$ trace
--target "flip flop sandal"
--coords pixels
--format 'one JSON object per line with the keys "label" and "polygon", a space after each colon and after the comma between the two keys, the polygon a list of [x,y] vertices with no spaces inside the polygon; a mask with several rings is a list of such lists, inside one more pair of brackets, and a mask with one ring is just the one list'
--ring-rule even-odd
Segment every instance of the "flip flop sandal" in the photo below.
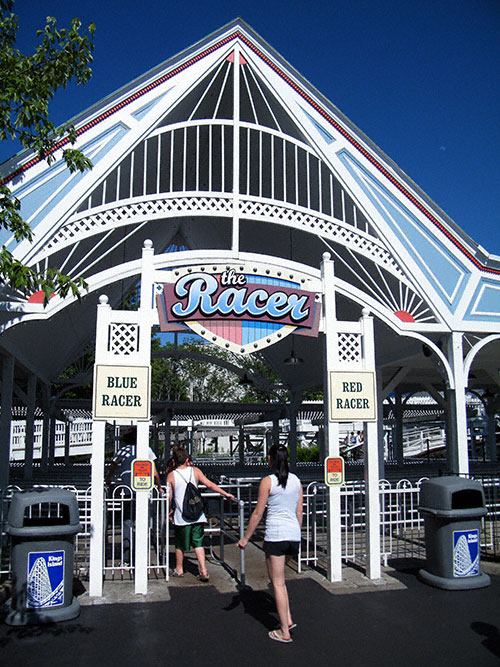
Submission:
{"label": "flip flop sandal", "polygon": [[184,577],[184,573],[180,574],[174,570],[171,572],[171,576],[175,578],[180,578]]}
{"label": "flip flop sandal", "polygon": [[198,580],[202,581],[203,582],[208,582],[209,580],[209,575],[204,575],[200,573],[197,576]]}
{"label": "flip flop sandal", "polygon": [[[289,631],[293,630],[297,628],[297,623],[293,623],[293,624],[289,626]],[[277,626],[279,627],[275,628],[275,631],[281,630],[281,626]]]}
{"label": "flip flop sandal", "polygon": [[280,636],[276,630],[273,630],[268,633],[269,638],[275,641],[277,641],[281,643],[292,643],[293,641],[291,637],[289,638],[285,638],[281,636]]}

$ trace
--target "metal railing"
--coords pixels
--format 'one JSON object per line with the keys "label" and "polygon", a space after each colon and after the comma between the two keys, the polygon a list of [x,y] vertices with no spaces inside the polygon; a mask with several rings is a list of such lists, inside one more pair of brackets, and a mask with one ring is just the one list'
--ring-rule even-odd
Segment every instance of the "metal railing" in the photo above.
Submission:
{"label": "metal railing", "polygon": [[488,510],[488,513],[484,519],[481,546],[484,555],[496,558],[500,557],[500,478],[491,476],[477,474],[470,476],[482,485],[485,496],[485,503]]}
{"label": "metal railing", "polygon": [[[105,538],[105,559],[104,572],[105,576],[122,578],[126,572],[132,575],[134,568],[134,520],[135,512],[134,493],[128,486],[120,485],[113,489],[105,500],[106,523]],[[244,503],[239,501],[233,509],[233,502],[215,493],[204,491],[202,495],[206,509],[208,524],[205,529],[205,534],[208,538],[211,561],[222,565],[237,580],[244,584],[244,553],[240,554],[240,575],[235,567],[226,562],[224,550],[225,538],[236,543],[242,534],[244,517]],[[169,576],[170,531],[171,524],[169,520],[170,508],[168,487],[164,487],[161,493],[156,489],[151,490],[149,501],[148,571],[150,575],[162,575],[168,582]],[[218,553],[216,553],[215,538],[219,536]]]}
{"label": "metal railing", "polygon": [[[135,528],[135,494],[127,485],[120,485],[111,489],[106,496],[104,502],[105,525],[104,550],[104,574],[106,578],[123,578],[128,572],[131,577],[134,570]],[[149,493],[148,512],[148,553],[147,568],[149,574],[162,575],[168,581],[169,563],[168,557],[169,551],[169,505],[168,494],[164,488],[162,494],[154,487]]]}
{"label": "metal railing", "polygon": [[[415,482],[404,480],[392,484],[386,480],[380,480],[380,537],[382,562],[386,565],[393,558],[425,558],[425,542],[424,521],[418,510],[419,494],[423,478]],[[217,494],[208,492],[203,493],[208,508],[206,533],[212,561],[221,565],[241,584],[245,585],[245,551],[240,549],[239,575],[233,558],[233,564],[228,564],[225,550],[227,541],[236,542],[244,533],[244,529],[256,503],[259,478],[222,478],[221,485],[235,495],[236,501],[227,501]],[[114,578],[132,578],[134,568],[133,547],[133,494],[129,488],[120,486],[105,498],[106,526],[104,576]],[[304,490],[304,514],[302,543],[298,561],[298,571],[312,567],[326,572],[328,564],[328,518],[327,514],[328,486],[318,482],[311,482]],[[366,557],[365,488],[363,481],[345,483],[340,489],[342,560],[364,566]],[[161,494],[155,489],[150,493],[149,510],[149,550],[148,571],[151,576],[169,578],[170,530],[168,493]],[[482,521],[481,548],[483,556],[500,557],[500,477],[483,477],[478,479],[483,485],[488,513]],[[75,536],[75,573],[84,579],[88,573],[91,525],[90,520],[90,489],[80,490],[65,486],[74,491],[77,496],[83,531]],[[11,485],[0,495],[0,575],[8,575],[10,571],[10,549],[6,526],[8,508],[13,494],[20,489]],[[263,539],[262,525],[255,533],[255,540]],[[127,537],[130,549],[127,553]]]}
{"label": "metal railing", "polygon": [[[245,586],[246,580],[245,555],[244,550],[239,549],[239,576],[237,568],[230,565],[225,558],[225,540],[228,539],[233,542],[237,542],[244,534],[245,510],[245,502],[237,497],[235,501],[223,498],[220,494],[213,492],[206,492],[201,494],[206,503],[208,516],[208,527],[204,529],[209,538],[209,545],[210,557],[212,561],[222,566],[241,586]],[[214,540],[215,536],[219,536],[219,555],[216,554]],[[220,485],[224,488],[234,492],[233,488],[227,485]]]}
{"label": "metal railing", "polygon": [[[135,538],[134,531],[135,508],[134,493],[128,486],[120,485],[108,492],[104,501],[105,526],[103,575],[108,579],[133,578]],[[208,525],[205,530],[208,539],[211,559],[222,566],[241,584],[245,584],[245,553],[240,549],[239,570],[225,561],[225,540],[236,542],[244,535],[244,501],[229,501],[216,493],[204,492],[203,497],[208,510]],[[161,493],[155,488],[150,493],[149,501],[148,562],[148,572],[150,576],[161,576],[169,581],[170,528],[169,513],[170,509],[168,489],[164,488]],[[82,531],[75,535],[74,562],[74,574],[84,579],[88,577],[91,527],[91,487],[84,490],[63,486],[76,494]],[[10,540],[6,531],[8,511],[13,494],[21,490],[17,486],[8,486],[0,496],[0,575],[8,576],[10,572]],[[216,539],[218,535],[219,539],[217,552]]]}
{"label": "metal railing", "polygon": [[[418,509],[420,488],[422,482],[426,477],[414,482],[404,479],[394,484],[382,479],[379,484],[380,498],[380,540],[382,561],[386,566],[391,559],[426,557],[424,520]],[[302,546],[298,566],[299,572],[307,565],[326,571],[328,566],[327,513],[328,486],[314,481],[306,487],[304,495],[304,514]],[[364,566],[366,558],[365,482],[346,483],[341,489],[340,497],[342,560]],[[488,513],[481,523],[481,549],[483,556],[499,557],[500,553],[500,478],[484,478],[479,480],[483,486]]]}

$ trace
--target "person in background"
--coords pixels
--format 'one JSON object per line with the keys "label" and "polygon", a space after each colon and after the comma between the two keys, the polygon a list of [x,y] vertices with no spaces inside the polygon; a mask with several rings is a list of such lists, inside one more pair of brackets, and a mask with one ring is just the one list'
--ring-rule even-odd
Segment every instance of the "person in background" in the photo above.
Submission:
{"label": "person in background", "polygon": [[[122,445],[114,457],[110,465],[106,475],[106,482],[111,492],[119,486],[124,485],[131,489],[131,479],[132,475],[131,466],[133,460],[136,459],[136,428],[131,428],[125,432],[121,439]],[[127,566],[131,563],[131,546],[134,540],[135,500],[135,494],[130,490],[131,496],[126,497],[123,502],[123,564]],[[161,480],[155,462],[156,456],[152,449],[149,447],[148,457],[153,463],[153,468],[155,483],[158,489],[159,493],[162,493]]]}
{"label": "person in background", "polygon": [[257,505],[251,517],[244,536],[238,543],[239,548],[245,549],[250,539],[261,520],[267,506],[265,534],[263,548],[265,553],[268,572],[273,588],[281,627],[269,632],[269,638],[284,643],[292,643],[290,631],[297,626],[292,619],[285,579],[285,564],[292,557],[297,557],[300,544],[303,507],[303,495],[302,484],[297,476],[289,472],[287,447],[274,445],[269,449],[269,463],[273,474],[264,478],[260,484]]}
{"label": "person in background", "polygon": [[[106,475],[106,482],[108,486],[115,487],[122,484],[131,487],[131,465],[133,460],[136,459],[136,428],[131,428],[125,432],[121,438],[122,445],[113,458]],[[153,469],[156,487],[161,491],[161,484],[160,477],[155,462],[157,457],[149,446],[148,457],[153,463]]]}
{"label": "person in background", "polygon": [[210,490],[218,493],[227,498],[234,499],[234,496],[218,486],[206,477],[201,470],[190,462],[188,450],[177,444],[173,449],[173,461],[175,468],[167,475],[167,482],[169,486],[170,502],[174,501],[174,506],[172,519],[174,524],[176,565],[172,573],[172,577],[184,577],[184,554],[193,547],[198,561],[199,569],[198,580],[205,582],[210,581],[206,566],[205,550],[203,546],[204,532],[204,525],[207,521],[204,511],[195,522],[188,522],[183,518],[182,511],[186,486],[191,481],[196,487],[201,483]]}

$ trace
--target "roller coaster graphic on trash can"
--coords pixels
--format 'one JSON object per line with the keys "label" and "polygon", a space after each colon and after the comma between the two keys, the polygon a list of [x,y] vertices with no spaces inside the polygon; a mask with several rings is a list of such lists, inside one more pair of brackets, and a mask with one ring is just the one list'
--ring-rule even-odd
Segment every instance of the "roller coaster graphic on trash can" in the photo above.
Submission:
{"label": "roller coaster graphic on trash can", "polygon": [[453,531],[453,576],[458,577],[467,577],[479,575],[480,571],[479,531],[475,529],[469,530]]}
{"label": "roller coaster graphic on trash can", "polygon": [[68,490],[56,488],[37,489],[14,492],[9,509],[6,532],[10,535],[12,583],[11,597],[7,602],[8,612],[4,621],[9,625],[17,626],[57,622],[76,618],[80,612],[80,604],[75,594],[73,585],[75,536],[84,529],[79,520],[79,510],[76,494]]}
{"label": "roller coaster graphic on trash can", "polygon": [[27,590],[26,607],[31,609],[38,608],[44,608],[60,606],[64,604],[64,550],[59,551],[43,552],[30,552],[28,556],[27,569]]}

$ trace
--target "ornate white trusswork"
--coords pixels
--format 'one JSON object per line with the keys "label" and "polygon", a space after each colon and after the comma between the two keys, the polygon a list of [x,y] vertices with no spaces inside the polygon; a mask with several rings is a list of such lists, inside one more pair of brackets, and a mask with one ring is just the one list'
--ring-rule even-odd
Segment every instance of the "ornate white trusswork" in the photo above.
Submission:
{"label": "ornate white trusswork", "polygon": [[337,242],[369,257],[378,264],[383,266],[392,273],[402,277],[403,273],[389,252],[375,239],[362,234],[356,228],[332,218],[309,213],[290,206],[282,206],[270,203],[263,200],[250,200],[242,198],[240,204],[240,217],[265,219],[299,228],[301,227]]}
{"label": "ornate white trusswork", "polygon": [[342,332],[338,334],[338,360],[341,365],[347,365],[351,367],[354,365],[361,365],[362,359],[362,349],[361,344],[362,338],[361,334],[347,333]]}
{"label": "ornate white trusswork", "polygon": [[[232,197],[218,196],[178,196],[131,202],[118,206],[101,207],[92,214],[87,213],[73,216],[44,247],[44,252],[53,251],[61,244],[74,243],[84,237],[123,225],[136,224],[144,221],[190,215],[228,216],[232,214]],[[286,206],[275,204],[264,199],[260,200],[241,198],[239,214],[241,218],[266,220],[298,228],[302,228],[348,247],[357,252],[361,253],[399,277],[404,275],[392,256],[375,238],[359,232],[356,228],[333,218],[310,213],[293,206]]]}
{"label": "ornate white trusswork", "polygon": [[109,351],[115,355],[129,355],[138,352],[139,346],[139,325],[126,323],[110,323],[109,334]]}
{"label": "ornate white trusswork", "polygon": [[121,226],[144,221],[186,215],[230,215],[232,211],[232,198],[220,196],[213,197],[207,196],[174,196],[174,197],[132,202],[118,206],[113,206],[99,210],[91,214],[86,213],[73,216],[45,246],[45,250],[54,250],[60,244],[73,243],[89,235],[98,233]]}

